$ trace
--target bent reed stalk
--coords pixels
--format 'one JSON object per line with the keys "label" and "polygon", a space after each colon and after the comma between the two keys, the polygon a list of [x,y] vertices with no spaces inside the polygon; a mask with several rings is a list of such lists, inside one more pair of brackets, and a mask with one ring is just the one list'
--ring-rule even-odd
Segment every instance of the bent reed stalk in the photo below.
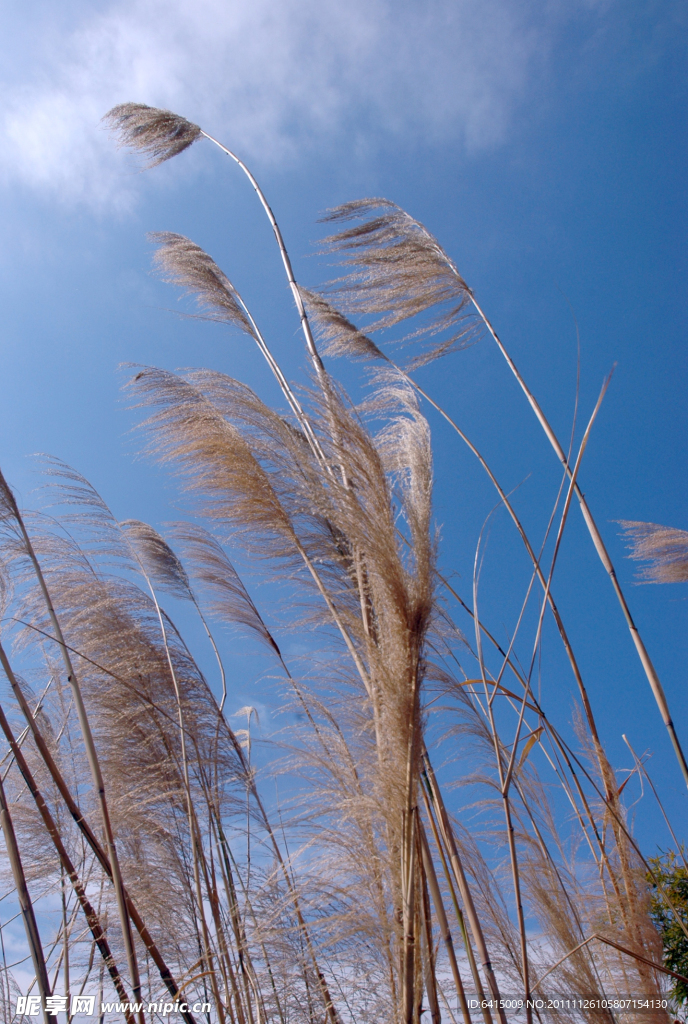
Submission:
{"label": "bent reed stalk", "polygon": [[[623,1020],[602,1006],[623,990],[647,1001],[665,998],[669,975],[649,912],[648,867],[632,835],[622,790],[594,720],[596,693],[585,682],[551,588],[574,496],[601,555],[601,541],[577,481],[599,400],[575,458],[565,455],[465,281],[425,227],[385,199],[348,203],[325,216],[341,229],[323,244],[346,264],[345,274],[317,292],[299,286],[278,222],[254,176],[236,154],[200,127],[168,111],[124,103],[105,116],[121,142],[160,164],[205,137],[233,159],[248,178],[271,224],[303,333],[311,376],[307,389],[293,386],[234,284],[200,246],[179,234],[158,233],[157,270],[196,299],[202,315],[250,336],[280,387],[287,411],[271,408],[249,387],[217,371],[135,368],[126,389],[144,413],[145,451],[175,474],[189,514],[164,534],[137,519],[119,523],[89,482],[56,458],[46,464],[60,512],[22,512],[3,477],[0,492],[4,642],[0,658],[9,687],[0,723],[8,747],[0,799],[11,878],[23,916],[41,1000],[53,992],[113,993],[128,1024],[163,1011],[208,1024],[408,1024],[533,1019],[533,999],[576,991],[591,997],[590,1008],[559,1011],[556,1020]],[[414,371],[471,343],[483,330],[497,341],[563,464],[545,535],[532,543],[508,495],[471,439],[415,380]],[[504,650],[483,618],[478,549],[471,602],[462,597],[442,564],[433,515],[432,443],[421,400],[442,415],[480,462],[524,545],[529,565],[517,620]],[[251,731],[232,728],[234,652],[246,646],[274,659],[287,712],[279,742],[254,763]],[[571,737],[549,712],[548,663],[543,697],[533,684],[551,614],[584,711]],[[666,574],[683,572],[683,538],[625,523],[639,557],[656,558]],[[366,400],[356,405],[328,369],[323,354],[374,362]],[[413,355],[403,363],[392,360],[369,335],[399,329]],[[289,610],[280,614],[272,588],[261,608],[237,558],[250,574],[278,584]],[[210,653],[208,677],[185,634],[189,613],[197,618]],[[287,806],[268,798],[270,773],[284,775]],[[49,942],[50,900],[60,893],[59,927]],[[290,654],[289,629],[304,638],[306,656]],[[476,633],[473,647],[460,629],[461,616]],[[8,970],[8,1001],[19,992]],[[539,587],[533,634],[526,634]],[[656,697],[661,688],[644,660]],[[365,331],[348,317],[368,317]],[[538,1020],[555,1018],[538,1004]]]}

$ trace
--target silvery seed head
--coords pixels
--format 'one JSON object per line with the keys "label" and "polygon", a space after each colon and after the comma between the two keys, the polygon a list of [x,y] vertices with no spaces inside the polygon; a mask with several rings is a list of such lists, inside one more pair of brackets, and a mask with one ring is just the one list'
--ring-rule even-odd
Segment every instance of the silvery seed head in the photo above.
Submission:
{"label": "silvery seed head", "polygon": [[155,166],[171,158],[190,146],[201,136],[201,129],[184,118],[169,111],[134,103],[125,103],[112,108],[103,118],[107,127],[117,135],[119,144],[140,151],[150,158],[149,167]]}

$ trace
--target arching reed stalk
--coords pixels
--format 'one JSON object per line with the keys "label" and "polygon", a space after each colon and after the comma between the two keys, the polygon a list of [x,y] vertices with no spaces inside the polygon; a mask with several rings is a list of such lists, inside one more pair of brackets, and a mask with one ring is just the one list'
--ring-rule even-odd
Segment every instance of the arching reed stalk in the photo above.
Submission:
{"label": "arching reed stalk", "polygon": [[[120,139],[159,164],[207,137],[245,172],[272,226],[306,343],[311,384],[293,386],[235,286],[203,248],[176,233],[157,234],[156,269],[195,298],[203,315],[250,336],[280,387],[287,412],[269,407],[246,385],[216,371],[135,367],[127,391],[145,412],[146,451],[176,475],[189,515],[163,532],[133,518],[119,523],[88,481],[57,459],[47,460],[58,513],[21,513],[3,477],[0,493],[0,545],[7,582],[0,659],[9,687],[0,722],[5,741],[0,814],[42,1000],[56,984],[130,1001],[118,964],[127,964],[133,1004],[109,1016],[154,1019],[168,995],[186,1024],[409,1024],[513,1020],[505,993],[525,1000],[519,1019],[534,1020],[530,997],[577,991],[602,1001],[623,991],[648,1000],[662,998],[667,970],[649,912],[648,865],[631,833],[623,793],[594,721],[594,704],[552,591],[571,506],[578,499],[601,558],[611,565],[577,482],[599,401],[577,451],[565,454],[463,278],[434,237],[394,204],[380,198],[347,204],[326,215],[339,229],[324,244],[348,269],[319,294],[298,286],[280,227],[258,183],[238,156],[196,125],[167,111],[126,103],[105,117]],[[478,447],[414,379],[413,371],[470,343],[487,330],[498,343],[563,464],[543,535],[535,543]],[[421,399],[440,413],[479,460],[529,557],[518,614],[504,647],[485,620],[478,570],[485,552],[478,548],[471,601],[441,569],[432,509],[433,451]],[[268,652],[278,673],[274,685],[287,705],[280,761],[245,749],[253,735],[232,729],[234,645],[246,642]],[[576,736],[565,738],[560,692],[534,686],[551,613],[584,708]],[[624,523],[639,557],[652,560],[650,579],[684,579],[687,546],[682,532]],[[367,399],[356,406],[322,361],[325,354],[376,362]],[[379,330],[402,331],[411,358],[397,365],[369,335]],[[184,634],[189,613],[197,618],[211,654],[207,677]],[[240,563],[280,588],[289,612],[281,625],[272,588],[260,603]],[[45,941],[39,890],[60,907],[51,942]],[[287,802],[267,799],[262,784],[280,770]],[[612,1021],[609,1010],[591,1007],[564,1020]],[[295,629],[306,652],[298,662],[280,636]],[[674,913],[671,893],[651,874],[658,895]],[[459,630],[458,615],[473,622],[473,644]],[[230,642],[214,627],[218,621],[239,631]],[[661,690],[646,655],[642,657],[656,696]],[[467,806],[451,790],[473,787]],[[633,780],[643,780],[643,765],[634,755]],[[363,331],[348,316],[367,318]]]}

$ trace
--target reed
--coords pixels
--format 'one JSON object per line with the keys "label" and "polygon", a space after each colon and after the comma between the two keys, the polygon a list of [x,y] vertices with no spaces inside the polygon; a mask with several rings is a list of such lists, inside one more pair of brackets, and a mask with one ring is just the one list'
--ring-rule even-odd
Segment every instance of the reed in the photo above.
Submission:
{"label": "reed", "polygon": [[[684,762],[665,699],[578,482],[606,383],[576,451],[565,452],[455,264],[423,225],[385,199],[361,200],[330,211],[324,220],[338,229],[322,245],[345,264],[344,274],[318,291],[299,286],[279,225],[256,179],[239,157],[199,127],[169,112],[126,103],[105,116],[120,141],[159,165],[205,137],[233,159],[248,178],[272,226],[305,341],[309,377],[301,388],[290,383],[247,304],[213,258],[187,237],[155,234],[157,272],[195,298],[202,314],[250,337],[279,385],[285,408],[272,408],[245,384],[209,368],[180,372],[134,366],[126,391],[142,414],[143,450],[176,476],[188,517],[161,531],[136,519],[118,522],[103,499],[75,469],[50,458],[51,514],[21,510],[3,477],[0,493],[6,640],[0,658],[8,684],[0,725],[7,744],[0,790],[5,845],[40,993],[90,991],[105,1001],[184,1004],[171,1012],[187,1021],[285,1024],[534,1020],[532,1001],[574,991],[600,1004],[556,1011],[556,1019],[617,1020],[603,1001],[626,994],[654,1001],[688,980],[664,963],[657,906],[686,930],[675,888],[642,852],[633,836],[625,795],[594,721],[597,694],[586,685],[553,591],[561,542],[576,502],[614,585],[682,767]],[[456,421],[414,379],[415,370],[487,335],[498,344],[563,467],[544,535],[532,540],[486,459]],[[461,595],[443,568],[433,513],[433,447],[425,406],[442,416],[481,463],[530,560],[521,607],[506,649],[483,618],[480,583],[483,543],[476,550],[471,599]],[[216,627],[230,624],[235,645],[259,643],[274,663],[276,695],[293,711],[270,758],[253,761],[250,708],[246,730],[232,727],[232,649]],[[551,616],[578,689],[581,711],[573,730],[557,726],[534,682],[547,619]],[[685,579],[685,533],[625,522],[636,557],[650,559],[653,581]],[[291,629],[308,630],[310,670],[292,662],[280,637],[272,595],[262,606],[239,564],[279,589],[290,609]],[[323,361],[337,355],[363,361],[366,399],[356,404]],[[175,621],[197,617],[212,657],[207,675]],[[391,330],[409,355],[395,362],[370,335]],[[143,1022],[156,1014],[140,1007],[109,1014]],[[456,803],[456,785],[478,793],[472,807]],[[271,774],[281,775],[282,800],[270,796]],[[48,908],[58,898],[61,911],[54,928]],[[7,969],[8,999],[18,991]],[[656,1010],[632,1018],[657,1020]]]}

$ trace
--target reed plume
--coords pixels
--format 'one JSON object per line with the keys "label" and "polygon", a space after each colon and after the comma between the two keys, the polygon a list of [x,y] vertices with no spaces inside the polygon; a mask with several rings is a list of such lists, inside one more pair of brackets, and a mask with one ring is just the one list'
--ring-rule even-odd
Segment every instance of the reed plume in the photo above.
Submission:
{"label": "reed plume", "polygon": [[631,549],[631,558],[648,563],[640,571],[640,579],[645,582],[660,583],[684,582],[688,580],[688,533],[682,530],[649,523],[621,520],[620,525],[624,528],[625,537]]}
{"label": "reed plume", "polygon": [[103,120],[107,128],[119,136],[119,144],[139,151],[149,158],[148,167],[154,167],[182,152],[194,143],[203,134],[198,126],[169,111],[134,103],[125,103],[114,107],[104,116]]}
{"label": "reed plume", "polygon": [[[0,809],[18,899],[41,988],[87,989],[211,1004],[211,1011],[179,1010],[186,1023],[287,1024],[404,1024],[508,1021],[501,993],[542,998],[575,991],[600,1001],[566,1018],[612,1021],[604,1002],[621,992],[661,1001],[670,975],[650,912],[648,877],[672,914],[672,893],[655,877],[632,833],[625,783],[642,775],[639,761],[623,782],[606,753],[593,716],[598,694],[586,684],[551,588],[574,496],[605,562],[605,552],[576,479],[599,401],[576,456],[564,455],[535,400],[511,365],[563,464],[543,537],[533,543],[484,457],[455,422],[416,384],[411,371],[488,333],[501,345],[452,259],[425,227],[387,199],[362,200],[330,210],[324,220],[340,229],[323,243],[346,271],[318,292],[298,286],[278,223],[254,177],[235,154],[185,118],[138,104],[123,104],[105,116],[120,142],[160,164],[205,136],[233,158],[248,176],[272,225],[306,342],[310,373],[303,387],[291,384],[236,288],[212,258],[186,236],[155,234],[157,273],[195,299],[202,319],[215,319],[251,338],[279,384],[286,408],[274,409],[245,384],[215,370],[135,367],[126,391],[143,413],[144,451],[176,475],[187,517],[162,529],[131,517],[120,522],[85,477],[56,458],[47,459],[49,507],[25,514],[0,476],[3,632],[0,660],[8,684],[0,720],[7,747],[1,754]],[[483,611],[478,544],[470,602],[440,563],[440,534],[433,512],[433,443],[421,398],[441,413],[482,463],[529,556],[522,603],[507,641],[500,644]],[[255,701],[235,692],[234,660],[249,635],[271,661],[262,681],[282,704],[281,730],[257,744],[250,705],[245,729],[234,729],[232,710]],[[648,524],[622,523],[649,580],[685,579],[686,534]],[[551,612],[576,684],[582,709],[571,735],[561,725],[561,688],[545,663],[541,687],[535,685],[546,619]],[[345,355],[365,363],[365,399],[355,402],[321,360],[309,316],[325,357]],[[384,331],[413,351],[399,367],[382,345]],[[194,653],[192,615],[214,657]],[[60,909],[50,941],[44,926],[51,898]],[[237,628],[215,637],[215,621]],[[144,1012],[126,1009],[127,1024]]]}

